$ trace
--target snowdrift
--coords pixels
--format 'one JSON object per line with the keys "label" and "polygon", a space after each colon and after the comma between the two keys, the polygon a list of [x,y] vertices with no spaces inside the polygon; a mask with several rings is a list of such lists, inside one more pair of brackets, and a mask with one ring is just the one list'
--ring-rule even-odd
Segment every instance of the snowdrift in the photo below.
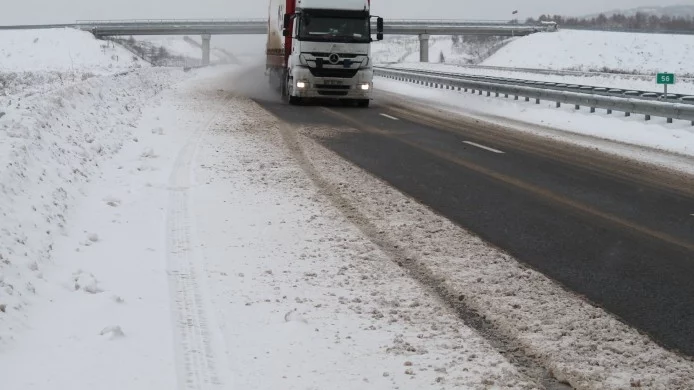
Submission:
{"label": "snowdrift", "polygon": [[677,35],[608,32],[566,30],[553,33],[538,33],[511,42],[485,61],[482,65],[563,70],[632,72],[646,74],[662,71],[674,72],[680,75],[694,74],[694,41],[691,36]]}

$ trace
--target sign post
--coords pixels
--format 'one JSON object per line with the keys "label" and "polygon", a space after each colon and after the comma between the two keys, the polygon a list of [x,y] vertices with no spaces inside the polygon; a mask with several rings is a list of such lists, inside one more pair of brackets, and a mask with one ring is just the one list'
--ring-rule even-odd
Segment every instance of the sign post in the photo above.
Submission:
{"label": "sign post", "polygon": [[664,85],[664,99],[667,100],[668,94],[668,90],[667,92],[668,85],[674,85],[675,83],[675,75],[671,73],[658,73],[656,78],[657,84],[661,84]]}

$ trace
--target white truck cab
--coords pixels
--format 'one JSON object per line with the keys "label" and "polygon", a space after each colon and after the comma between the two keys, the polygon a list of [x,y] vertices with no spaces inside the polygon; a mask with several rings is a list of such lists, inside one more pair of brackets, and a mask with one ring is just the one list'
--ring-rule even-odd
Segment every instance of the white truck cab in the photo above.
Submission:
{"label": "white truck cab", "polygon": [[[295,104],[306,98],[323,98],[355,101],[360,107],[368,107],[371,98],[373,86],[373,65],[371,57],[371,44],[372,40],[370,6],[370,0],[285,0],[289,2],[296,1],[294,13],[286,12],[283,17],[283,35],[287,41],[291,39],[289,52],[286,58],[285,80],[282,86],[283,93],[291,104]],[[377,40],[383,39],[383,19],[377,18]]]}

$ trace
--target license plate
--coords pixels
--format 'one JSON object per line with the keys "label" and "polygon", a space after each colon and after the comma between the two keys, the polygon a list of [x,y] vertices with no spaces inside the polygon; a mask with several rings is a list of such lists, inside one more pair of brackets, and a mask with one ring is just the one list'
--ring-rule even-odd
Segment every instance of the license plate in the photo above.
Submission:
{"label": "license plate", "polygon": [[329,85],[341,85],[344,83],[340,80],[326,80],[325,79],[324,84]]}

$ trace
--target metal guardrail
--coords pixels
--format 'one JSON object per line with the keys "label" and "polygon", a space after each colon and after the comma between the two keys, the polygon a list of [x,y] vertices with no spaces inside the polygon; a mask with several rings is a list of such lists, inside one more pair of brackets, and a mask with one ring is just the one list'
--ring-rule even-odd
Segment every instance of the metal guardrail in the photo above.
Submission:
{"label": "metal guardrail", "polygon": [[595,31],[606,32],[638,33],[643,34],[659,34],[682,35],[694,35],[694,30],[679,30],[667,29],[651,30],[647,31],[635,29],[622,28],[610,27],[592,27],[570,26],[562,26],[562,29],[567,30]]}
{"label": "metal guardrail", "polygon": [[489,97],[493,93],[498,97],[503,94],[507,98],[512,95],[516,101],[523,96],[527,102],[533,98],[538,105],[542,100],[556,102],[557,107],[566,104],[574,105],[578,110],[582,106],[589,107],[591,112],[595,112],[598,108],[607,110],[609,115],[614,111],[624,112],[627,117],[633,114],[644,114],[646,120],[650,120],[651,116],[664,117],[670,124],[674,119],[689,120],[694,127],[694,104],[687,104],[679,102],[668,102],[653,100],[636,99],[628,96],[609,96],[601,95],[590,92],[576,92],[547,89],[542,86],[522,86],[478,80],[456,78],[443,75],[425,74],[379,67],[375,67],[374,71],[377,76],[439,88],[451,89],[482,94],[485,91]]}
{"label": "metal guardrail", "polygon": [[225,23],[248,22],[256,22],[267,23],[267,19],[261,18],[220,19],[210,18],[212,19],[122,19],[100,20],[77,20],[75,24],[80,25],[92,25],[96,24],[101,25],[113,24],[117,25],[124,24],[162,23]]}
{"label": "metal guardrail", "polygon": [[[610,71],[590,71],[568,70],[544,69],[516,67],[492,66],[484,65],[462,64],[455,64],[457,67],[476,70],[486,70],[502,72],[529,73],[547,75],[569,76],[582,77],[619,77],[625,79],[629,79],[651,81],[656,77],[655,73],[651,74],[614,72]],[[694,83],[694,77],[687,75],[681,76],[677,74],[677,82],[683,82]],[[388,65],[397,65],[399,62],[389,62]]]}
{"label": "metal guardrail", "polygon": [[[577,84],[560,83],[502,77],[482,75],[474,75],[459,73],[400,68],[391,66],[387,68],[390,69],[426,75],[443,76],[465,80],[470,80],[483,81],[523,86],[538,86],[546,89],[550,89],[562,91],[590,93],[608,96],[626,96],[637,99],[654,100],[664,100],[664,94],[659,92],[614,88]],[[667,97],[668,101],[682,100],[684,98],[689,98],[681,102],[689,104],[694,104],[694,96],[674,93],[670,93]]]}
{"label": "metal guardrail", "polygon": [[43,25],[12,25],[0,26],[0,30],[25,30],[46,29],[51,29],[72,28],[76,28],[75,24],[47,24]]}

